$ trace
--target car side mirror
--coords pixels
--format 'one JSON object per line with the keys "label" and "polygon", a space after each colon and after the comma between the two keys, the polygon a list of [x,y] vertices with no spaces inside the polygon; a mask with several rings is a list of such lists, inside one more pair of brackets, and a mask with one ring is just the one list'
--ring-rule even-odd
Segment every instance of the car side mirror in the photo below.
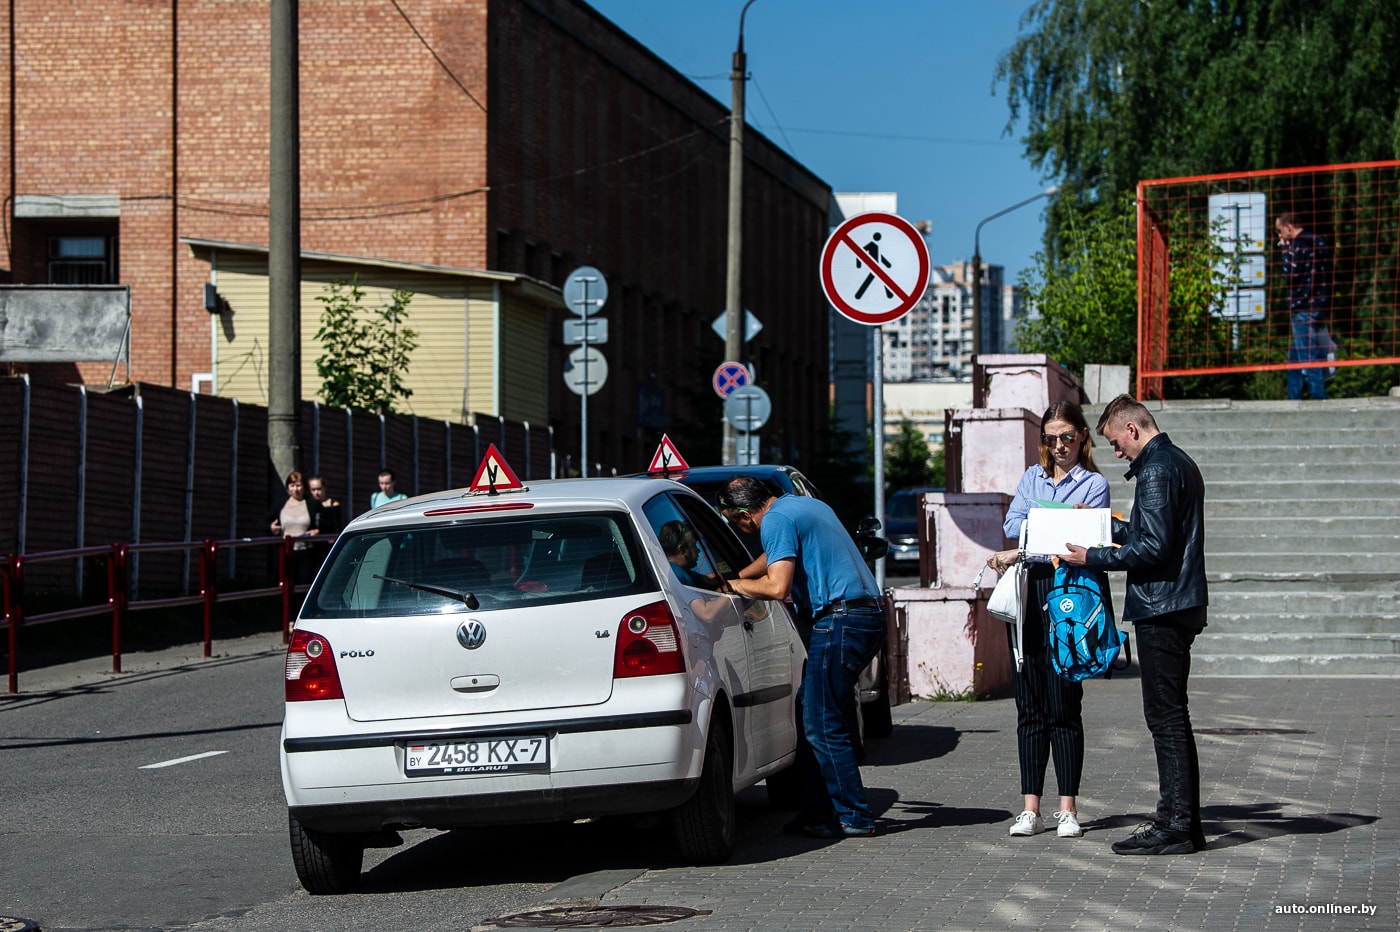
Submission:
{"label": "car side mirror", "polygon": [[868,516],[858,521],[855,537],[859,549],[864,559],[871,561],[877,560],[886,556],[889,548],[888,541],[877,533],[881,530],[881,522],[872,516]]}

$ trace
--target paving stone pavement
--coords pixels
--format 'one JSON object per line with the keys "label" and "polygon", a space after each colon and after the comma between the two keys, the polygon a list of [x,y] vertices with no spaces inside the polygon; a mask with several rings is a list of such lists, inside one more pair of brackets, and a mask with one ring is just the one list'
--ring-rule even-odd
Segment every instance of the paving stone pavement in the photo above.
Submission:
{"label": "paving stone pavement", "polygon": [[[1010,838],[1006,831],[1019,803],[1012,700],[913,703],[896,708],[895,734],[872,743],[862,773],[879,818],[879,837],[826,842],[780,834],[785,815],[768,810],[761,787],[741,794],[741,839],[731,864],[653,869],[609,891],[600,903],[691,907],[711,914],[663,926],[675,930],[794,930],[1059,929],[1332,930],[1400,928],[1400,830],[1390,813],[1400,786],[1400,680],[1393,678],[1193,678],[1191,704],[1200,757],[1206,851],[1186,856],[1126,857],[1113,854],[1109,844],[1129,834],[1156,806],[1156,773],[1151,741],[1142,719],[1137,667],[1110,680],[1087,683],[1084,707],[1088,747],[1079,808],[1086,835],[1062,840],[1052,830],[1031,838]],[[1052,764],[1046,789],[1054,789]]]}

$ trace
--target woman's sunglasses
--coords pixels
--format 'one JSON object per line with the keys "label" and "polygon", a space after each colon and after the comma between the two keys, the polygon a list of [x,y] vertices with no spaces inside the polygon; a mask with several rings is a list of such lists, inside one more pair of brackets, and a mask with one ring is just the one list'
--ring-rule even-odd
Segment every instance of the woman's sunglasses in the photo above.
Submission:
{"label": "woman's sunglasses", "polygon": [[1042,434],[1041,440],[1044,445],[1048,447],[1053,447],[1058,440],[1067,446],[1071,445],[1079,436],[1079,431],[1073,432],[1054,435]]}

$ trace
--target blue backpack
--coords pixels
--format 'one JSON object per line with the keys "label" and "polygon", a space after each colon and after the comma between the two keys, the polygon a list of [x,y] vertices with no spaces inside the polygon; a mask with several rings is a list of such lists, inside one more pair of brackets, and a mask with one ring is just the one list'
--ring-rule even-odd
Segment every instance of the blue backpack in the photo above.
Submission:
{"label": "blue backpack", "polygon": [[1048,591],[1044,607],[1049,623],[1049,649],[1052,666],[1061,678],[1074,682],[1108,673],[1123,646],[1123,637],[1116,624],[1108,594],[1100,585],[1102,576],[1097,572],[1061,564],[1056,570],[1052,588]]}

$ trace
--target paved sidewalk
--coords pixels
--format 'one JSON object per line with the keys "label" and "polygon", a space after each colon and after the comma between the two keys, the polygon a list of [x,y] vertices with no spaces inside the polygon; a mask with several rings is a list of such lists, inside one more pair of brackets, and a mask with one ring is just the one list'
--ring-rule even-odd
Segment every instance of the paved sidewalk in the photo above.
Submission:
{"label": "paved sidewalk", "polygon": [[[787,814],[769,810],[762,786],[740,794],[740,841],[731,863],[721,866],[612,869],[577,877],[542,896],[539,905],[668,906],[710,911],[708,915],[655,927],[674,930],[956,930],[1043,929],[1339,930],[1400,928],[1400,829],[1393,815],[1400,792],[1400,678],[1193,678],[1192,706],[1200,753],[1207,851],[1188,856],[1122,857],[1108,847],[1145,819],[1157,800],[1155,767],[1134,668],[1128,674],[1087,684],[1084,708],[1089,747],[1079,805],[1086,836],[1060,840],[1052,830],[1031,838],[1009,838],[1006,830],[1019,805],[1012,700],[897,706],[894,735],[872,742],[863,774],[879,816],[880,837],[827,842],[780,834]],[[215,642],[213,659],[203,659],[200,644],[124,656],[122,674],[111,674],[109,656],[21,674],[23,692],[96,688],[115,679],[157,677],[252,655],[282,652],[280,632]],[[1047,791],[1054,793],[1053,766],[1047,774]]]}
{"label": "paved sidewalk", "polygon": [[[1127,676],[1087,684],[1084,712],[1089,743],[1080,809],[1086,833],[1081,839],[1059,839],[1052,830],[1031,838],[1009,838],[1006,829],[1019,804],[1012,701],[912,704],[897,708],[894,735],[873,743],[863,774],[881,819],[879,838],[823,842],[779,834],[783,816],[766,809],[761,791],[742,795],[741,842],[732,863],[721,867],[652,869],[606,893],[602,905],[645,904],[710,909],[711,915],[664,926],[676,930],[949,929],[1397,929],[1400,828],[1393,815],[1400,783],[1400,679],[1198,678],[1192,682],[1192,704],[1201,762],[1207,851],[1187,856],[1126,857],[1113,854],[1109,845],[1128,834],[1156,805],[1156,771],[1134,667]],[[1053,764],[1046,789],[1054,789]]]}

